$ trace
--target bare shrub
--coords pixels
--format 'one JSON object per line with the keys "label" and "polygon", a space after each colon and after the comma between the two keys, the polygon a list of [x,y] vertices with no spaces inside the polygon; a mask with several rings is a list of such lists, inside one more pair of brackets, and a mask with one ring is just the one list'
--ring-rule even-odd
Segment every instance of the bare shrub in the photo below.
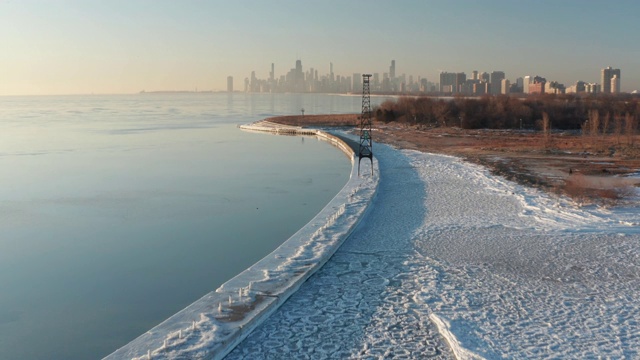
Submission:
{"label": "bare shrub", "polygon": [[542,117],[542,128],[544,141],[544,148],[548,148],[550,144],[550,124],[549,115],[545,112],[543,112]]}
{"label": "bare shrub", "polygon": [[589,132],[591,137],[594,138],[598,135],[600,126],[600,121],[599,112],[596,110],[590,110],[589,113]]}
{"label": "bare shrub", "polygon": [[610,122],[610,114],[608,111],[604,116],[602,123],[602,137],[604,138],[607,133],[609,132]]}
{"label": "bare shrub", "polygon": [[618,115],[614,117],[614,133],[616,140],[616,144],[620,146],[621,141],[620,139],[621,137],[623,124],[621,123],[623,122],[622,117]]}
{"label": "bare shrub", "polygon": [[637,124],[635,116],[634,116],[627,112],[625,116],[625,132],[627,137],[627,141],[628,145],[633,146],[634,144],[634,139],[636,131]]}

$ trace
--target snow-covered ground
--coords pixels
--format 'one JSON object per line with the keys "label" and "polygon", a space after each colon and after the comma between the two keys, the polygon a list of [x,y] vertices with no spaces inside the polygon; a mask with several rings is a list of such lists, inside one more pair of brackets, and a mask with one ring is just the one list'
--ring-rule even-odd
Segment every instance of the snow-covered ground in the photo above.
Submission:
{"label": "snow-covered ground", "polygon": [[380,182],[377,196],[367,216],[332,258],[272,315],[228,355],[226,359],[295,358],[489,358],[640,358],[640,221],[637,208],[602,209],[597,207],[577,208],[568,201],[491,176],[486,170],[453,157],[397,150],[375,143],[374,152],[380,164]]}

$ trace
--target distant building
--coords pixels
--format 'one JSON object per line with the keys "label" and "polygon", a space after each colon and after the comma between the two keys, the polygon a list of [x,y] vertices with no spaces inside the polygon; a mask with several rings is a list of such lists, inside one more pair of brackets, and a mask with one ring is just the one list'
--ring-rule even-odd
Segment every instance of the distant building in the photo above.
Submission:
{"label": "distant building", "polygon": [[461,88],[463,84],[466,80],[466,73],[458,73],[440,72],[440,92],[445,93],[457,94],[457,93],[461,92]]}
{"label": "distant building", "polygon": [[[524,88],[523,83],[524,85],[524,80],[521,76],[516,79],[516,83],[514,84],[512,84],[512,89],[515,90],[511,92],[515,92],[522,93]],[[514,87],[515,84],[515,88]]]}
{"label": "distant building", "polygon": [[564,94],[566,89],[564,85],[554,81],[552,81],[547,83],[545,87],[544,92],[550,94]]}
{"label": "distant building", "polygon": [[395,60],[392,60],[391,63],[389,74],[391,82],[393,82],[394,81],[396,77],[396,73]]}
{"label": "distant building", "polygon": [[420,91],[425,93],[430,91],[429,83],[427,78],[423,78],[419,80],[420,86]]}
{"label": "distant building", "polygon": [[601,85],[596,83],[588,83],[586,84],[585,85],[585,92],[588,93],[593,94],[597,94],[601,92]]}
{"label": "distant building", "polygon": [[227,79],[227,92],[233,92],[233,76],[228,76]]}
{"label": "distant building", "polygon": [[529,92],[529,86],[532,82],[532,77],[527,75],[523,77],[522,90],[523,93],[528,94]]}
{"label": "distant building", "polygon": [[545,92],[546,79],[539,76],[535,76],[532,81],[529,85],[528,89],[530,94],[544,94]]}
{"label": "distant building", "polygon": [[620,77],[619,79],[618,75],[615,75],[611,78],[610,85],[610,90],[612,94],[619,94],[620,92]]}
{"label": "distant building", "polygon": [[362,75],[359,73],[354,73],[352,79],[352,92],[355,93],[362,91]]}
{"label": "distant building", "polygon": [[501,89],[500,93],[503,94],[509,94],[510,90],[510,81],[507,79],[502,79],[501,84]]}
{"label": "distant building", "polygon": [[473,85],[473,95],[480,96],[488,93],[488,83],[484,81],[481,81]]}
{"label": "distant building", "polygon": [[380,79],[379,73],[373,73],[373,88],[370,90],[379,91],[380,91],[381,88]]}
{"label": "distant building", "polygon": [[575,84],[570,86],[566,88],[565,93],[569,94],[570,93],[584,93],[585,91],[585,82],[583,81],[577,81]]}
{"label": "distant building", "polygon": [[608,67],[601,70],[601,87],[602,93],[608,94],[612,92],[611,81],[614,76],[617,76],[618,80],[617,81],[618,88],[620,86],[620,82],[621,76],[620,69],[615,69]]}
{"label": "distant building", "polygon": [[502,80],[505,79],[505,73],[501,71],[493,71],[490,75],[490,93],[493,94],[500,94],[501,92]]}

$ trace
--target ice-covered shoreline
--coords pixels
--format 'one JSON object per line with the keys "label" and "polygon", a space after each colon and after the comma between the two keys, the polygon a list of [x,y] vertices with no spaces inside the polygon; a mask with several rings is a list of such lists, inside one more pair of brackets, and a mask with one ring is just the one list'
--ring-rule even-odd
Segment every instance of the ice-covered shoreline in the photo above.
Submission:
{"label": "ice-covered shoreline", "polygon": [[321,131],[281,126],[265,122],[240,126],[245,130],[297,135],[313,135],[336,146],[351,159],[352,167],[350,178],[342,189],[313,219],[270,254],[224,284],[108,356],[104,359],[189,358],[221,359],[282,304],[313,274],[332,256],[354,229],[367,211],[376,194],[378,183],[377,159],[373,161],[374,175],[358,177],[352,148],[338,137]]}
{"label": "ice-covered shoreline", "polygon": [[227,356],[226,360],[283,358],[434,358],[438,359],[561,358],[637,358],[639,349],[640,297],[640,235],[637,221],[638,207],[631,205],[617,208],[577,207],[568,200],[494,176],[486,169],[454,157],[392,148],[378,143],[376,150],[381,178],[376,199],[365,220],[321,270],[302,286],[292,297]]}

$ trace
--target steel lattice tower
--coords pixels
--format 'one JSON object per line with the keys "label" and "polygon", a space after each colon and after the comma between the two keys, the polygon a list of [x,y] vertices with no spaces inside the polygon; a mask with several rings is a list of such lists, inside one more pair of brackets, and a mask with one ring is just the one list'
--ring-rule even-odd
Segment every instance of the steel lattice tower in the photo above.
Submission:
{"label": "steel lattice tower", "polygon": [[360,137],[358,155],[359,160],[358,165],[358,176],[360,173],[360,163],[363,158],[369,158],[371,163],[371,171],[373,175],[373,165],[372,142],[371,136],[372,118],[370,95],[370,80],[371,74],[363,74],[362,112],[360,118]]}

